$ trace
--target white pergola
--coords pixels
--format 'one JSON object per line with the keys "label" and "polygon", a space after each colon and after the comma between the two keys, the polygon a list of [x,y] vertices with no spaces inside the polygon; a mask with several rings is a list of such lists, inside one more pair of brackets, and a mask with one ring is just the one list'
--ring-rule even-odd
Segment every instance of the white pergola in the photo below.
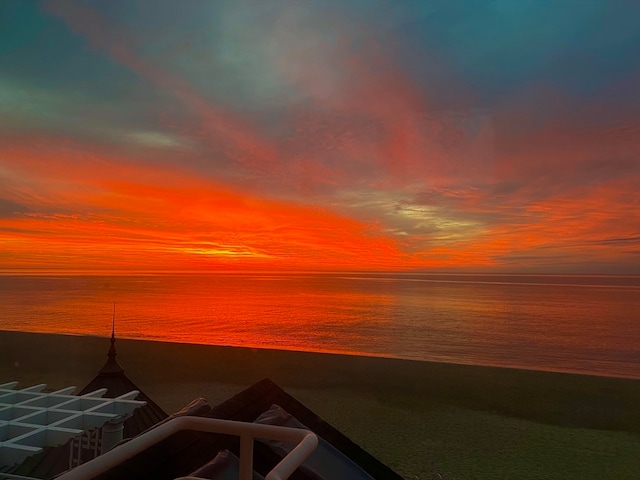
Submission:
{"label": "white pergola", "polygon": [[120,424],[133,413],[134,409],[143,406],[146,402],[133,400],[140,393],[135,390],[115,398],[102,398],[108,389],[100,389],[81,396],[72,395],[76,388],[72,386],[50,393],[42,393],[47,384],[41,384],[26,388],[15,390],[18,382],[0,383],[0,472],[23,462],[27,457],[41,452],[45,446],[55,446],[63,444],[73,437],[81,435],[85,432],[111,424]]}

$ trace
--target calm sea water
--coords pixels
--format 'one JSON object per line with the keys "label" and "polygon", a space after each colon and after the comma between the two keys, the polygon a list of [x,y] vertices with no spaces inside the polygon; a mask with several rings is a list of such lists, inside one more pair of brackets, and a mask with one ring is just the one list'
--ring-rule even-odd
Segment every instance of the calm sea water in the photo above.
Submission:
{"label": "calm sea water", "polygon": [[415,274],[250,274],[118,276],[0,276],[0,329],[105,336],[110,334],[113,302],[117,302],[116,327],[118,337],[207,344],[256,347],[392,357],[471,364],[490,365],[640,378],[640,277],[600,276],[429,275]]}

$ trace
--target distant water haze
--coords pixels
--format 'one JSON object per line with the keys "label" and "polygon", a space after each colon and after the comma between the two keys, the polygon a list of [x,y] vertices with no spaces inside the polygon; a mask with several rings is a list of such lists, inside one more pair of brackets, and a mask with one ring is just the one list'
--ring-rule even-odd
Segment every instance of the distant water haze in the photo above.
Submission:
{"label": "distant water haze", "polygon": [[162,341],[349,354],[580,373],[640,378],[640,276],[373,274],[244,274],[113,276],[0,276],[0,329],[83,335],[110,335],[113,301],[117,303],[116,333],[119,337]]}

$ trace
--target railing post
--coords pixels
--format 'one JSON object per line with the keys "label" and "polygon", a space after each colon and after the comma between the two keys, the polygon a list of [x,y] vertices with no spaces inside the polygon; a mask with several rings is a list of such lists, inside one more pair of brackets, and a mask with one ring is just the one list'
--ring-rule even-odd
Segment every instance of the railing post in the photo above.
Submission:
{"label": "railing post", "polygon": [[[117,420],[113,420],[107,421],[102,428],[101,451],[102,455],[111,449],[123,440],[124,420],[119,419]],[[79,451],[79,457],[81,456],[82,442],[80,442]]]}
{"label": "railing post", "polygon": [[253,472],[253,435],[241,434],[240,439],[240,463],[239,480],[252,480]]}

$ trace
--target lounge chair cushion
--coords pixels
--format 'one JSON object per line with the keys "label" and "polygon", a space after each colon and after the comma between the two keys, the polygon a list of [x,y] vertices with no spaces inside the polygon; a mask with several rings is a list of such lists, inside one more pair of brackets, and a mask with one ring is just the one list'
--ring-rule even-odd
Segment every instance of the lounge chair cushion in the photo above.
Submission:
{"label": "lounge chair cushion", "polygon": [[[239,476],[239,459],[234,454],[227,450],[221,450],[213,459],[189,475],[189,477],[194,477],[211,480],[237,480]],[[252,480],[263,480],[265,479],[254,470]]]}
{"label": "lounge chair cushion", "polygon": [[[318,436],[318,446],[305,461],[303,466],[308,468],[322,478],[329,480],[375,480],[369,474],[345,455],[323,439]],[[256,419],[255,423],[284,426],[295,428],[309,429],[294,417],[279,406],[274,404]],[[288,442],[260,439],[261,442],[267,445],[280,456],[285,457],[295,446],[295,442]]]}

